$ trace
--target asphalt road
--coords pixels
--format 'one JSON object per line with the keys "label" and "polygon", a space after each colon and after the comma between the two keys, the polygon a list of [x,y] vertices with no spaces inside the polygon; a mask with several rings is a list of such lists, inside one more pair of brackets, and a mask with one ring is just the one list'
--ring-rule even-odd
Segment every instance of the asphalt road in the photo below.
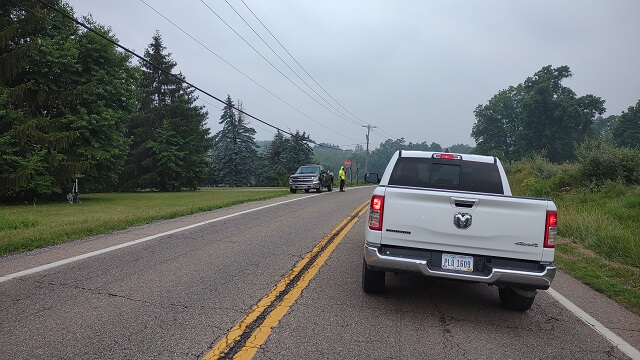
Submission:
{"label": "asphalt road", "polygon": [[[321,241],[371,196],[370,188],[348,188],[346,193],[299,194],[156,223],[41,250],[0,258],[0,359],[73,359],[202,358]],[[442,358],[451,359],[496,358],[519,359],[564,358],[596,359],[629,358],[609,341],[546,292],[540,292],[531,310],[524,313],[505,310],[499,306],[497,288],[436,280],[404,274],[387,274],[387,293],[376,296],[362,294],[360,284],[364,215],[333,244],[337,246],[302,291],[254,355],[258,359],[353,359]],[[640,318],[561,272],[552,287],[634,348],[640,350]],[[139,243],[12,279],[3,276],[141,239]],[[206,221],[210,222],[162,236],[153,236]]]}

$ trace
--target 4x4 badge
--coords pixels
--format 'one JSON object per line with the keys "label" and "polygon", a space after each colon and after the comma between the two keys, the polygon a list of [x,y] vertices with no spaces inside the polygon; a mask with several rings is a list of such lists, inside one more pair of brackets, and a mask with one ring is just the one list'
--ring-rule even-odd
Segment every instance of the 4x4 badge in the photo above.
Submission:
{"label": "4x4 badge", "polygon": [[471,226],[472,222],[472,218],[471,214],[458,212],[454,216],[453,222],[457,229],[467,229]]}

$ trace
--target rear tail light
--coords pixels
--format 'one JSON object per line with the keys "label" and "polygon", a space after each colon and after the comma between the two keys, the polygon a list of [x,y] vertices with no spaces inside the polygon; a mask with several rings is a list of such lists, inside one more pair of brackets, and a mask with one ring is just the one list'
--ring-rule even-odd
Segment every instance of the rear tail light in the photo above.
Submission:
{"label": "rear tail light", "polygon": [[370,205],[369,218],[369,227],[371,230],[375,230],[382,231],[382,224],[384,204],[384,196],[374,195],[371,199]]}
{"label": "rear tail light", "polygon": [[545,228],[545,232],[544,247],[547,248],[554,248],[556,239],[557,229],[557,211],[547,211],[547,215]]}

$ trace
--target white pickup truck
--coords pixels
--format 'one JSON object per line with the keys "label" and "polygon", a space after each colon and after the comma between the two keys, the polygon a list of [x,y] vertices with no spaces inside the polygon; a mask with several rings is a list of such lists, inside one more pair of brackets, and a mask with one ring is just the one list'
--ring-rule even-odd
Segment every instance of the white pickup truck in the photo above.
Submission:
{"label": "white pickup truck", "polygon": [[385,290],[385,272],[417,272],[427,276],[472,282],[480,282],[498,286],[501,304],[508,309],[526,311],[532,306],[538,289],[548,289],[556,273],[556,267],[553,263],[557,228],[557,208],[551,200],[512,196],[505,172],[499,159],[489,156],[401,150],[394,154],[381,179],[377,173],[366,173],[365,181],[379,184],[372,194],[366,229],[362,278],[362,289],[368,293],[379,293]]}

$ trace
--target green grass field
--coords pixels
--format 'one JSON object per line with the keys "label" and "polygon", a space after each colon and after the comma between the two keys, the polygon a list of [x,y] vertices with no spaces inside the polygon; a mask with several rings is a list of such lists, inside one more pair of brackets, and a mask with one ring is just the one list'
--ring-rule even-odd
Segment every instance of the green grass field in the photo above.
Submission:
{"label": "green grass field", "polygon": [[509,177],[513,193],[519,195],[551,198],[558,207],[558,230],[560,238],[556,250],[556,262],[560,268],[594,289],[621,303],[634,312],[640,315],[640,224],[637,220],[640,216],[640,186],[626,185],[619,181],[608,181],[596,184],[585,184],[578,181],[578,167],[574,164],[565,164],[555,165],[538,160],[524,162],[511,167]]}
{"label": "green grass field", "polygon": [[561,195],[554,199],[559,209],[559,235],[565,238],[560,241],[556,252],[557,262],[561,268],[591,287],[622,303],[640,315],[640,223],[636,220],[640,214],[640,187],[627,187],[613,183],[596,192],[584,190],[573,191],[568,194]]}
{"label": "green grass field", "polygon": [[206,188],[199,191],[171,193],[145,192],[137,193],[87,194],[81,195],[81,204],[58,203],[37,205],[24,205],[0,206],[0,256],[12,252],[28,250],[69,241],[93,235],[106,233],[136,225],[146,224],[156,220],[173,218],[229,206],[241,203],[272,198],[289,194],[288,189],[237,188],[233,189],[218,188],[212,189]]}

